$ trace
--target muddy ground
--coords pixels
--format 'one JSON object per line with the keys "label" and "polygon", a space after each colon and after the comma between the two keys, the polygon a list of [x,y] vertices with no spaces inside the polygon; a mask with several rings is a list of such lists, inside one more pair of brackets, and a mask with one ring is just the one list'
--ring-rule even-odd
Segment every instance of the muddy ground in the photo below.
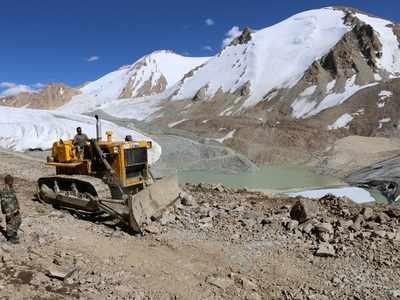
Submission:
{"label": "muddy ground", "polygon": [[16,186],[23,216],[20,245],[8,244],[2,236],[0,242],[0,299],[395,299],[400,296],[399,280],[400,213],[395,207],[373,205],[368,208],[352,204],[345,199],[328,198],[315,202],[305,201],[294,204],[300,199],[270,198],[262,193],[228,189],[219,185],[185,186],[185,199],[169,209],[161,218],[148,225],[144,236],[132,236],[122,230],[79,218],[75,214],[33,201],[36,177],[53,172],[39,161],[12,154],[0,153],[0,177],[10,172],[17,176]]}

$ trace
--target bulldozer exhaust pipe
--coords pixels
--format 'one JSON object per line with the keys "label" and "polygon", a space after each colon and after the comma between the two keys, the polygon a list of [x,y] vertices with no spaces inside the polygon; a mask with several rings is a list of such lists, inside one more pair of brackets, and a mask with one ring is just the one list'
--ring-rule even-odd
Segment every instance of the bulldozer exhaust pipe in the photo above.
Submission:
{"label": "bulldozer exhaust pipe", "polygon": [[97,114],[95,115],[96,121],[96,139],[97,141],[101,141],[102,137],[101,126],[101,122],[98,115]]}

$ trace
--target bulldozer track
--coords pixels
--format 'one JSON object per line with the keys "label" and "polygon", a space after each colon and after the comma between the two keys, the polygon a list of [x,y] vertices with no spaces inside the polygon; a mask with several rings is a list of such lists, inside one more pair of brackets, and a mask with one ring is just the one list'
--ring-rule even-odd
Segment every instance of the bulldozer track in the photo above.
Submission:
{"label": "bulldozer track", "polygon": [[47,182],[52,182],[57,181],[58,183],[64,180],[65,181],[74,181],[78,182],[78,181],[89,184],[93,187],[94,191],[98,194],[94,196],[96,196],[100,199],[111,199],[112,197],[110,189],[108,185],[104,183],[101,179],[85,175],[55,175],[53,176],[41,177],[38,181],[39,184],[43,184]]}

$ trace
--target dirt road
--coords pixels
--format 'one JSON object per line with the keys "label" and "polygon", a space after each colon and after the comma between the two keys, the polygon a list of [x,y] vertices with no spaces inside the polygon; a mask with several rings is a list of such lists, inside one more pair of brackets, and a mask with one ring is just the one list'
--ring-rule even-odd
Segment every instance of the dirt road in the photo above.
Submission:
{"label": "dirt road", "polygon": [[[80,219],[72,213],[56,209],[32,200],[36,176],[52,172],[37,160],[0,152],[0,177],[10,172],[17,176],[16,186],[22,209],[21,245],[10,245],[1,236],[0,257],[0,298],[5,299],[247,299],[394,299],[400,295],[399,285],[400,211],[384,206],[372,206],[367,211],[346,201],[334,198],[315,202],[314,213],[307,209],[308,220],[299,224],[293,212],[294,199],[272,199],[261,193],[228,189],[221,186],[185,186],[189,203],[179,203],[147,227],[145,236],[132,236],[118,229]],[[330,245],[326,250],[319,248]]]}

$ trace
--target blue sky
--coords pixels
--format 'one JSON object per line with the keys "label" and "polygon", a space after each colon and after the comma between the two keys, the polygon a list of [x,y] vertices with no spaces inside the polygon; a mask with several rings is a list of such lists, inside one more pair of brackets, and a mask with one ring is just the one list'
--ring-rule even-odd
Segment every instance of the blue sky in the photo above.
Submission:
{"label": "blue sky", "polygon": [[57,82],[64,82],[71,85],[77,85],[88,80],[93,80],[125,64],[131,63],[146,54],[158,49],[171,49],[181,54],[193,56],[206,56],[215,54],[220,48],[225,35],[233,26],[248,26],[257,29],[269,26],[301,11],[333,5],[343,5],[352,6],[391,20],[400,21],[400,1],[320,1],[282,0],[278,1],[254,0],[204,0],[200,1],[166,0],[139,1],[131,0],[17,0],[9,1],[3,0],[0,4],[0,34],[1,38],[0,65],[0,91],[13,86],[26,85],[26,88],[37,87],[42,83]]}

